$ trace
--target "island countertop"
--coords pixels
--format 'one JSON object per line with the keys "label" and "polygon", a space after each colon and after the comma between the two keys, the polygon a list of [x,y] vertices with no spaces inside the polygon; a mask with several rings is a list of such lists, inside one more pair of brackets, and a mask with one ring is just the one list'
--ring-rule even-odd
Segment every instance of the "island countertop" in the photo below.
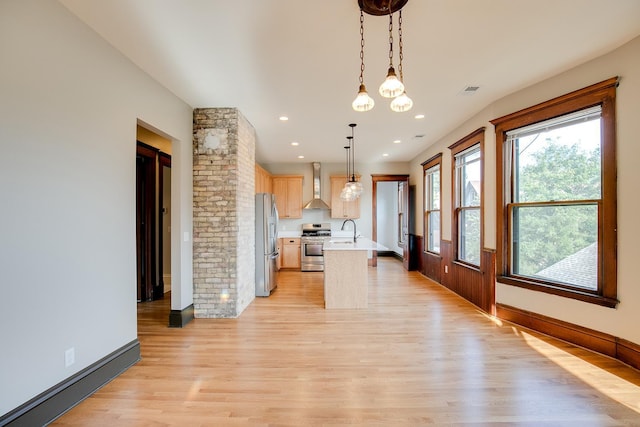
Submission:
{"label": "island countertop", "polygon": [[324,242],[323,249],[325,251],[342,251],[365,250],[370,250],[385,251],[389,249],[376,242],[364,237],[358,237],[355,243],[352,238],[339,237],[337,238],[332,238]]}

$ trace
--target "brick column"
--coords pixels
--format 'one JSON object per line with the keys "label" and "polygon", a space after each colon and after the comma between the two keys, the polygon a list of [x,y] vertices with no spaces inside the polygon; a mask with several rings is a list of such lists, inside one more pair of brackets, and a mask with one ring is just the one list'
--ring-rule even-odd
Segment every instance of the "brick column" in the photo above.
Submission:
{"label": "brick column", "polygon": [[236,108],[202,108],[194,110],[193,171],[193,249],[194,313],[196,318],[226,318],[239,316],[255,297],[255,165],[255,130]]}

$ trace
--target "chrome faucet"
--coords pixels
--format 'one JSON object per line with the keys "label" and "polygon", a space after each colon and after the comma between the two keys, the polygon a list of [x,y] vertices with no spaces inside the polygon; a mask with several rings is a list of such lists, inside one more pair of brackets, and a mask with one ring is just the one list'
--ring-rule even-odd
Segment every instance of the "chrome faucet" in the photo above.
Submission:
{"label": "chrome faucet", "polygon": [[345,219],[343,223],[341,229],[342,230],[344,230],[345,226],[345,225],[347,222],[351,222],[353,225],[353,242],[355,243],[357,238],[356,231],[356,224],[354,220],[352,219]]}

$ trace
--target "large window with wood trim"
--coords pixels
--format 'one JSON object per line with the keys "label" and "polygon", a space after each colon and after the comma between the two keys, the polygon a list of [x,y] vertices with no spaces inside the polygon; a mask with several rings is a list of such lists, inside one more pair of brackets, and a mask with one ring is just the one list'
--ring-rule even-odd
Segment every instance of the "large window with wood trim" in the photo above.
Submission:
{"label": "large window with wood trim", "polygon": [[498,281],[610,306],[616,303],[615,243],[616,203],[615,164],[615,116],[614,107],[616,79],[601,83],[504,118],[495,120],[500,170],[498,188],[504,189],[498,196],[500,219],[498,227],[499,240]]}
{"label": "large window with wood trim", "polygon": [[441,224],[441,162],[442,154],[439,154],[423,164],[424,188],[424,220],[425,246],[424,250],[436,254],[440,254]]}
{"label": "large window with wood trim", "polygon": [[454,260],[476,267],[480,267],[480,261],[482,241],[482,167],[481,156],[484,137],[484,128],[482,128],[449,147],[452,151],[453,189],[453,226]]}

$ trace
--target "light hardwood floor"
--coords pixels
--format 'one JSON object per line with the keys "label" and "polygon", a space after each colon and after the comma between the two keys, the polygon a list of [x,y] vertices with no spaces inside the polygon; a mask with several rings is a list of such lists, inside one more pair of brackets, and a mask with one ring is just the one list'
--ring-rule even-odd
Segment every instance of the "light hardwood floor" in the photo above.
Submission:
{"label": "light hardwood floor", "polygon": [[322,273],[280,272],[278,288],[271,297],[256,299],[238,319],[196,319],[182,329],[167,329],[169,300],[140,304],[138,313],[142,360],[52,424],[58,426],[262,426],[366,425],[385,426],[455,425],[603,426],[640,425],[640,372],[620,362],[491,318],[459,297],[417,273],[404,271],[399,261],[379,257],[377,269],[369,268],[369,309],[324,310],[322,298]]}

